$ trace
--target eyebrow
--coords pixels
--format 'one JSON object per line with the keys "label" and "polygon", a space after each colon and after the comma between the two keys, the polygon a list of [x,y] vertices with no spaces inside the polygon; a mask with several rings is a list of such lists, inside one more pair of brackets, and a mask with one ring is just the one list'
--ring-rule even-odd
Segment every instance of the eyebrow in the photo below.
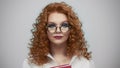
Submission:
{"label": "eyebrow", "polygon": [[[56,26],[56,23],[54,22],[48,22],[48,24],[55,24]],[[65,22],[69,22],[66,20],[60,23],[63,24]]]}

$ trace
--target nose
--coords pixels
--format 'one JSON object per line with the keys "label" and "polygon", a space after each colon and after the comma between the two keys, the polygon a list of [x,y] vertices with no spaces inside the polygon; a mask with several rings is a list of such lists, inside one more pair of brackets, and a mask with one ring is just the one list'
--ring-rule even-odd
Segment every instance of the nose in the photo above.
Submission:
{"label": "nose", "polygon": [[60,27],[57,27],[56,30],[56,32],[61,32]]}

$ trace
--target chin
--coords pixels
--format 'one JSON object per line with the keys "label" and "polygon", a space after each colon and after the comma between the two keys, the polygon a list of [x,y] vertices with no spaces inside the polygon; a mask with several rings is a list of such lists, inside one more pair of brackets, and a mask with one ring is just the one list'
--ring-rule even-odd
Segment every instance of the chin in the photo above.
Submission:
{"label": "chin", "polygon": [[66,41],[56,40],[52,42],[57,45],[64,44],[65,42]]}

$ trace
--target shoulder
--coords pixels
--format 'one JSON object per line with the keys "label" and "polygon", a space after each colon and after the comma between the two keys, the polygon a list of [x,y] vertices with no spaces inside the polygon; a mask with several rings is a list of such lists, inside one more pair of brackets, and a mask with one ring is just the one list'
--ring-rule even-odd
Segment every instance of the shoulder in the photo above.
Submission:
{"label": "shoulder", "polygon": [[78,66],[75,68],[79,67],[84,68],[95,68],[95,67],[94,63],[92,59],[89,60],[84,57],[76,57],[76,58],[72,64],[75,66]]}
{"label": "shoulder", "polygon": [[32,63],[27,59],[26,58],[23,62],[23,68],[42,68],[42,66],[39,66],[33,63]]}
{"label": "shoulder", "polygon": [[91,59],[89,59],[89,60],[84,57],[82,57],[80,58],[81,62],[82,62],[87,65],[88,65],[89,68],[95,68],[94,61]]}
{"label": "shoulder", "polygon": [[23,68],[31,68],[30,64],[28,60],[29,59],[25,59],[23,62]]}

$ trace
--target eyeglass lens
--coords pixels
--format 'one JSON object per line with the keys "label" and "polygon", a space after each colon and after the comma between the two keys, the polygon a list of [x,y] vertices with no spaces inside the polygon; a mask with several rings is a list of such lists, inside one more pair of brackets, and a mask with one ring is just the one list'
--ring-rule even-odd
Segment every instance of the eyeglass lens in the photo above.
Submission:
{"label": "eyeglass lens", "polygon": [[[69,24],[66,22],[64,22],[64,24],[63,22],[59,28],[61,32],[67,32],[69,29]],[[52,23],[50,24],[48,24],[47,27],[48,31],[52,33],[56,32],[56,31],[58,27],[57,28],[56,24]]]}

